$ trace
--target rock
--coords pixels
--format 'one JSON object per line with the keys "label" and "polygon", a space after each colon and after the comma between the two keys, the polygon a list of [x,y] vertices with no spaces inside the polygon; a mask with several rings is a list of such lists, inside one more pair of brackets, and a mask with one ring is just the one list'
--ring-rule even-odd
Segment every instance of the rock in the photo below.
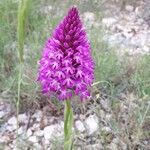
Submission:
{"label": "rock", "polygon": [[37,143],[38,141],[37,137],[36,136],[32,136],[28,138],[28,142],[29,141],[33,143]]}
{"label": "rock", "polygon": [[130,42],[133,46],[142,47],[145,45],[148,38],[146,33],[141,33],[137,35],[132,38],[131,38]]}
{"label": "rock", "polygon": [[52,9],[52,7],[53,6],[50,5],[46,6],[41,9],[40,8],[41,13],[45,14],[49,14]]}
{"label": "rock", "polygon": [[5,116],[5,112],[4,111],[0,111],[0,119],[4,117]]}
{"label": "rock", "polygon": [[16,117],[12,116],[14,117],[12,117],[8,120],[8,124],[11,125],[17,125],[17,121]]}
{"label": "rock", "polygon": [[90,115],[85,121],[88,132],[89,136],[90,135],[97,131],[98,129],[98,119],[96,115]]}
{"label": "rock", "polygon": [[83,123],[79,120],[75,122],[75,125],[78,131],[83,132],[85,131],[85,128],[83,124]]}
{"label": "rock", "polygon": [[112,17],[107,17],[109,18],[104,18],[103,17],[102,22],[106,27],[110,27],[111,26],[117,22],[117,19],[116,19]]}
{"label": "rock", "polygon": [[86,26],[90,28],[91,26],[92,28],[92,24],[93,25],[95,21],[95,17],[94,13],[90,12],[85,12],[83,15],[84,23],[85,21]]}
{"label": "rock", "polygon": [[94,145],[89,145],[84,148],[87,150],[103,150],[104,146],[103,148],[102,144],[92,144]]}
{"label": "rock", "polygon": [[50,140],[48,139],[44,139],[44,142],[42,142],[46,145],[49,145],[50,144]]}
{"label": "rock", "polygon": [[111,128],[107,127],[103,127],[101,130],[108,133],[111,133]]}
{"label": "rock", "polygon": [[143,49],[144,52],[149,52],[150,50],[150,48],[148,46],[144,46]]}
{"label": "rock", "polygon": [[118,138],[114,138],[112,142],[116,144],[119,144],[120,142]]}
{"label": "rock", "polygon": [[40,137],[44,136],[44,131],[42,130],[37,130],[39,131],[35,131],[34,135],[38,137]]}
{"label": "rock", "polygon": [[15,118],[14,116],[10,118],[7,123],[8,123],[8,126],[7,125],[6,128],[7,130],[7,126],[8,128],[8,130],[12,131],[16,129],[17,129],[17,121],[16,116]]}
{"label": "rock", "polygon": [[109,146],[110,149],[113,150],[118,150],[118,148],[117,144],[116,144],[112,142]]}
{"label": "rock", "polygon": [[25,113],[23,114],[19,114],[18,117],[19,122],[24,123],[26,123],[28,120],[28,118]]}
{"label": "rock", "polygon": [[19,135],[23,134],[24,130],[23,126],[22,128],[21,126],[18,130],[18,135]]}
{"label": "rock", "polygon": [[54,137],[58,137],[62,135],[63,133],[63,122],[59,123],[61,124],[57,124],[45,127],[44,130],[44,138],[47,140],[49,140],[53,138]]}
{"label": "rock", "polygon": [[29,128],[27,131],[26,135],[28,136],[26,137],[30,137],[32,134],[32,130]]}
{"label": "rock", "polygon": [[11,132],[15,130],[17,127],[18,126],[15,126],[9,125],[5,127],[6,129],[7,130]]}
{"label": "rock", "polygon": [[35,119],[39,122],[41,119],[42,115],[42,111],[38,110],[33,114],[32,118],[37,118]]}
{"label": "rock", "polygon": [[112,117],[112,115],[110,114],[106,114],[105,119],[106,117],[106,120],[110,121]]}
{"label": "rock", "polygon": [[111,108],[109,108],[107,99],[103,100],[103,99],[99,102],[101,103],[101,107],[106,111],[107,111]]}
{"label": "rock", "polygon": [[104,110],[100,109],[99,114],[101,117],[101,118],[105,118],[106,115]]}
{"label": "rock", "polygon": [[92,22],[95,20],[95,16],[94,13],[90,12],[86,12],[82,15],[84,16],[84,21],[87,22],[87,21]]}
{"label": "rock", "polygon": [[38,124],[34,124],[33,127],[34,130],[38,129],[40,125]]}
{"label": "rock", "polygon": [[33,146],[34,146],[36,150],[42,150],[43,149],[42,145],[41,145],[38,143],[34,143]]}
{"label": "rock", "polygon": [[5,135],[1,137],[0,140],[0,144],[6,143],[10,141],[10,137],[7,135]]}
{"label": "rock", "polygon": [[126,5],[125,8],[128,12],[132,12],[134,9],[134,7],[130,5]]}
{"label": "rock", "polygon": [[52,138],[52,134],[53,134],[55,130],[55,126],[53,125],[49,126],[48,126],[44,128],[44,137],[47,141],[48,140]]}

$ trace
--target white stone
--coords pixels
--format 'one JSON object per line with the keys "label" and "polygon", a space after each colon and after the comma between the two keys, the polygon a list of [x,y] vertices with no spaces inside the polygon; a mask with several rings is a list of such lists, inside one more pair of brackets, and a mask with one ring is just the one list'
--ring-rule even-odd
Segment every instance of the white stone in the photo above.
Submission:
{"label": "white stone", "polygon": [[144,46],[143,49],[144,52],[149,52],[150,48],[148,46]]}
{"label": "white stone", "polygon": [[84,16],[84,20],[87,21],[94,21],[95,20],[95,16],[94,13],[90,12],[86,12],[82,15]]}
{"label": "white stone", "polygon": [[10,132],[14,131],[17,127],[13,128],[15,127],[11,125],[7,125],[9,126],[6,126],[6,130],[10,131]]}
{"label": "white stone", "polygon": [[112,142],[109,146],[110,149],[114,150],[118,150],[118,148],[117,144],[116,144]]}
{"label": "white stone", "polygon": [[36,136],[32,136],[30,137],[29,137],[28,141],[32,142],[33,143],[37,143],[38,141],[37,137]]}
{"label": "white stone", "polygon": [[102,108],[105,108],[103,109],[108,110],[109,109],[107,100],[102,100],[100,101]]}
{"label": "white stone", "polygon": [[19,114],[18,117],[19,122],[26,123],[28,120],[28,118],[25,113],[23,114]]}
{"label": "white stone", "polygon": [[75,125],[78,131],[83,132],[85,131],[85,128],[83,124],[80,120],[77,120],[75,123]]}
{"label": "white stone", "polygon": [[33,129],[38,129],[40,125],[38,124],[34,124],[33,127]]}
{"label": "white stone", "polygon": [[12,116],[14,117],[12,117],[8,120],[8,124],[11,125],[17,125],[17,121],[16,117]]}
{"label": "white stone", "polygon": [[89,136],[90,135],[97,131],[98,129],[98,119],[96,115],[90,115],[85,121],[88,131]]}
{"label": "white stone", "polygon": [[117,21],[118,20],[112,17],[107,17],[109,18],[104,18],[103,17],[102,22],[105,26],[109,27],[116,23]]}
{"label": "white stone", "polygon": [[40,118],[41,120],[42,115],[42,111],[38,110],[33,114],[32,118]]}
{"label": "white stone", "polygon": [[88,150],[102,150],[103,148],[102,144],[98,143],[100,144],[95,144],[86,146],[85,149]]}
{"label": "white stone", "polygon": [[44,136],[44,131],[43,130],[39,130],[35,132],[34,135],[40,137]]}
{"label": "white stone", "polygon": [[135,36],[131,39],[130,43],[134,46],[142,47],[146,44],[147,40],[148,37],[146,33],[141,33]]}
{"label": "white stone", "polygon": [[43,14],[47,14],[50,13],[51,9],[52,11],[52,7],[53,6],[49,5],[44,7],[40,10]]}
{"label": "white stone", "polygon": [[32,135],[32,130],[30,129],[28,129],[26,134],[28,138],[29,137]]}
{"label": "white stone", "polygon": [[90,12],[85,12],[83,15],[83,17],[86,27],[90,28],[90,26],[91,28],[93,24],[94,26],[95,21],[95,17],[94,13]]}
{"label": "white stone", "polygon": [[108,127],[104,127],[100,130],[107,132],[108,133],[112,132],[110,131],[112,130]]}
{"label": "white stone", "polygon": [[36,150],[42,150],[44,148],[38,143],[34,143],[33,146],[34,146]]}
{"label": "white stone", "polygon": [[45,139],[44,142],[45,145],[49,145],[50,143],[49,139]]}
{"label": "white stone", "polygon": [[112,117],[112,115],[111,114],[107,114],[105,117],[106,119],[110,121],[110,120]]}
{"label": "white stone", "polygon": [[134,9],[134,7],[130,5],[126,5],[125,8],[127,11],[132,12]]}
{"label": "white stone", "polygon": [[52,138],[52,135],[55,131],[55,125],[50,125],[52,126],[48,126],[44,128],[44,137],[47,141],[48,140]]}
{"label": "white stone", "polygon": [[23,134],[24,130],[23,126],[22,128],[21,126],[18,130],[18,135],[19,135]]}
{"label": "white stone", "polygon": [[58,137],[62,135],[63,135],[63,122],[59,122],[61,123],[57,124],[45,127],[44,130],[44,138],[47,140],[49,140],[54,137]]}
{"label": "white stone", "polygon": [[4,111],[0,111],[0,118],[3,118],[5,116],[5,112]]}
{"label": "white stone", "polygon": [[10,137],[5,135],[1,137],[0,140],[0,144],[2,144],[6,143],[10,141]]}

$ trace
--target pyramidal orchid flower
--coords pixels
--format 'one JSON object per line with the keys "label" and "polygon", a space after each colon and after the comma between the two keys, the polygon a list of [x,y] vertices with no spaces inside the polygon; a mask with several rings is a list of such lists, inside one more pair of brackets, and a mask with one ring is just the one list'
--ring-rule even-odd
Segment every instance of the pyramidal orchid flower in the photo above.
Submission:
{"label": "pyramidal orchid flower", "polygon": [[78,11],[76,7],[72,7],[69,11],[67,15],[59,25],[58,25],[53,33],[52,37],[48,39],[44,47],[42,57],[39,63],[39,74],[38,79],[41,83],[43,91],[43,93],[48,93],[56,96],[60,100],[65,100],[69,99],[74,95],[78,95],[82,101],[83,100],[89,98],[90,95],[89,88],[94,78],[94,64],[91,55],[91,49],[90,44],[87,38],[87,36],[80,19]]}
{"label": "pyramidal orchid flower", "polygon": [[72,134],[73,120],[73,112],[70,99],[75,95],[79,96],[81,100],[86,99],[90,97],[89,87],[90,87],[94,78],[94,63],[91,56],[91,49],[90,44],[87,38],[85,30],[83,28],[79,15],[79,13],[76,7],[72,7],[69,11],[67,15],[63,20],[56,28],[51,38],[47,40],[47,41],[43,50],[42,57],[39,63],[39,74],[38,79],[41,83],[43,91],[43,93],[47,93],[56,96],[60,100],[65,100],[64,119],[64,150],[71,150],[73,146]]}

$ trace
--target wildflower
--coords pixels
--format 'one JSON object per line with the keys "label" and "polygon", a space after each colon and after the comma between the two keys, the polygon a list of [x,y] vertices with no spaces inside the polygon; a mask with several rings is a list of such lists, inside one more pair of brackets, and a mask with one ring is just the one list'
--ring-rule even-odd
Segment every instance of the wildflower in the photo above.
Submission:
{"label": "wildflower", "polygon": [[69,11],[67,15],[63,20],[56,28],[51,38],[47,40],[43,52],[42,57],[39,63],[39,75],[38,79],[41,83],[42,87],[44,93],[52,93],[56,95],[59,100],[65,100],[71,98],[74,94],[79,96],[81,100],[89,98],[90,95],[89,88],[94,78],[94,63],[91,56],[91,49],[90,44],[87,38],[85,30],[83,28],[79,15],[79,13],[76,7],[72,7]]}

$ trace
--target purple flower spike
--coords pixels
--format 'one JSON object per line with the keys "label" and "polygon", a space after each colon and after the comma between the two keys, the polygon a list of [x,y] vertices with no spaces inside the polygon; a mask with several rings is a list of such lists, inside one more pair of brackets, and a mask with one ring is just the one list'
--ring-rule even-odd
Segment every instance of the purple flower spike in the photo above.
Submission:
{"label": "purple flower spike", "polygon": [[72,7],[69,11],[67,16],[63,20],[54,31],[52,38],[48,39],[43,50],[42,58],[39,62],[39,75],[38,79],[41,83],[43,91],[43,93],[47,93],[56,95],[59,100],[63,100],[70,99],[74,95],[78,95],[82,101],[83,100],[89,98],[90,95],[89,88],[91,85],[94,78],[94,63],[91,56],[91,51],[90,44],[87,38],[86,33],[82,26],[81,19],[80,21],[79,13],[76,7]]}

